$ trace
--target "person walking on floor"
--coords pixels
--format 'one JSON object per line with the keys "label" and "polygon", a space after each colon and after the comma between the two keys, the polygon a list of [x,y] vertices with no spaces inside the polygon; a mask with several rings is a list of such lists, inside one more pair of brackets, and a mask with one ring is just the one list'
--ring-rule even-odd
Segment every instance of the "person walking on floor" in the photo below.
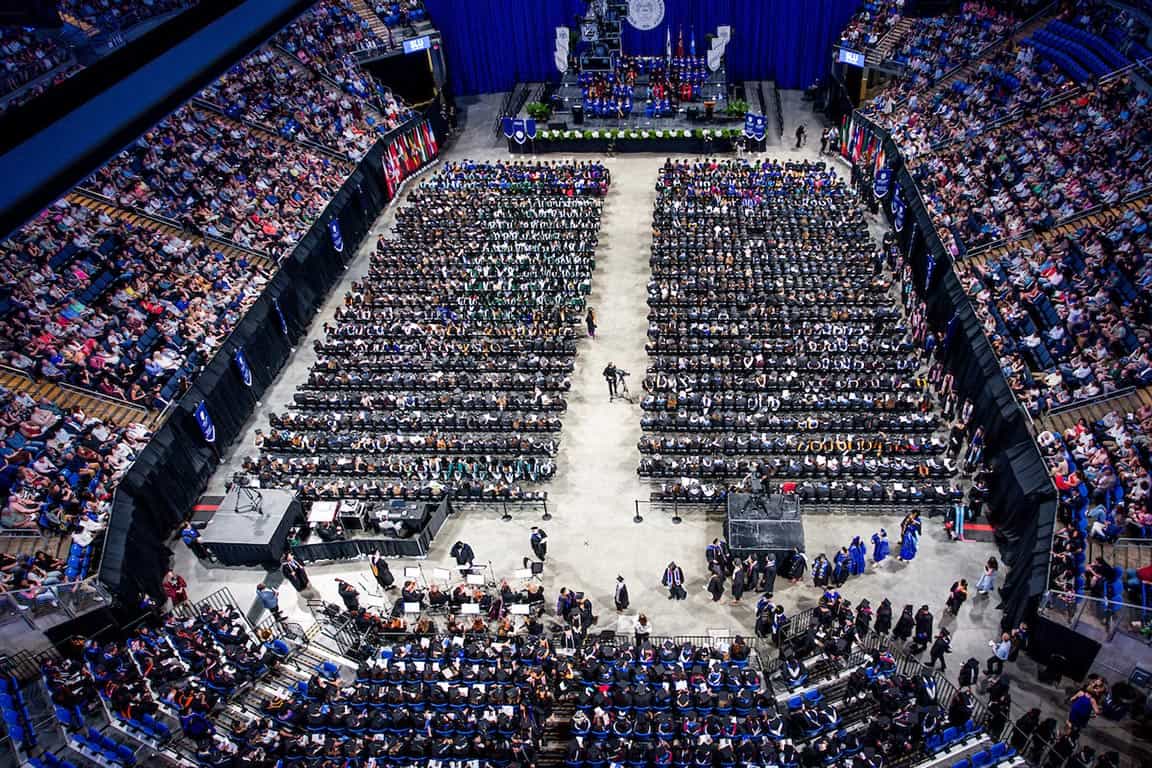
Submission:
{"label": "person walking on floor", "polygon": [[737,561],[737,566],[733,572],[732,581],[732,604],[736,605],[740,603],[745,590],[746,580],[746,572],[742,562]]}
{"label": "person walking on floor", "polygon": [[294,556],[290,551],[283,556],[282,560],[281,571],[286,580],[299,592],[306,590],[309,586],[309,577],[304,567]]}
{"label": "person walking on floor", "polygon": [[586,314],[585,320],[587,329],[587,333],[589,337],[595,339],[597,325],[595,313],[593,309],[589,308]]}
{"label": "person walking on floor", "polygon": [[990,640],[988,644],[992,649],[992,654],[986,661],[985,675],[1001,674],[1003,671],[1004,663],[1008,658],[1012,648],[1011,637],[1009,633],[1003,633],[999,640]]}
{"label": "person walking on floor", "polygon": [[602,374],[607,383],[611,400],[617,396],[617,370],[613,362],[609,362],[603,371]]}
{"label": "person walking on floor", "polygon": [[635,639],[638,645],[642,643],[648,639],[651,633],[652,628],[647,616],[641,612],[638,616],[634,624],[634,633]]}
{"label": "person walking on floor", "polygon": [[337,578],[338,589],[338,593],[348,611],[356,611],[360,609],[359,598],[359,593],[354,586],[342,579]]}
{"label": "person walking on floor", "polygon": [[669,599],[681,600],[685,599],[687,595],[683,585],[684,583],[684,574],[682,568],[672,560],[666,568],[662,579],[662,583],[669,591]]}
{"label": "person walking on floor", "polygon": [[876,612],[874,626],[875,632],[885,637],[891,631],[892,623],[892,607],[888,598],[884,598],[881,603]]}
{"label": "person walking on floor", "polygon": [[629,605],[629,597],[628,590],[622,575],[618,575],[616,582],[614,594],[614,604],[617,611],[621,612],[627,609]]}
{"label": "person walking on floor", "polygon": [[373,552],[369,557],[370,568],[374,577],[381,588],[385,590],[395,589],[395,579],[388,564],[380,552]]}
{"label": "person walking on floor", "polygon": [[950,589],[950,594],[946,602],[946,610],[954,616],[958,615],[960,609],[968,597],[968,584],[965,578],[953,583]]}
{"label": "person walking on floor", "polygon": [[894,638],[903,642],[907,642],[912,635],[915,624],[914,613],[914,607],[910,604],[906,604],[900,616],[892,633]]}
{"label": "person walking on floor", "polygon": [[188,601],[187,588],[187,583],[185,579],[173,571],[169,571],[166,575],[161,587],[171,603],[173,609]]}
{"label": "person walking on floor", "polygon": [[278,601],[278,591],[262,582],[256,586],[256,594],[263,607],[279,622],[284,622],[284,614],[281,612]]}
{"label": "person walking on floor", "polygon": [[474,561],[474,552],[470,545],[465,542],[458,540],[452,547],[450,551],[450,556],[454,558],[463,578],[470,572]]}
{"label": "person walking on floor", "polygon": [[531,526],[530,545],[533,553],[541,562],[545,561],[547,552],[547,541],[548,537],[545,531],[537,526]]}
{"label": "person walking on floor", "polygon": [[774,586],[777,574],[777,565],[775,557],[773,553],[768,553],[762,560],[759,568],[760,576],[760,591],[771,595],[774,590]]}
{"label": "person walking on floor", "polygon": [[986,595],[995,591],[996,587],[996,578],[998,570],[998,560],[994,557],[990,557],[987,562],[984,569],[984,574],[977,582],[976,589],[979,595]]}
{"label": "person walking on floor", "polygon": [[932,645],[930,651],[930,658],[927,664],[928,668],[934,668],[937,661],[939,661],[941,671],[947,670],[944,655],[951,652],[950,646],[951,642],[950,634],[947,629],[941,628]]}
{"label": "person walking on floor", "polygon": [[923,651],[931,640],[933,633],[934,618],[931,611],[927,605],[922,605],[916,614],[914,619],[915,631],[912,648],[912,652],[917,654]]}
{"label": "person walking on floor", "polygon": [[707,590],[711,596],[713,602],[717,602],[722,599],[724,591],[724,578],[720,575],[713,572],[706,586]]}

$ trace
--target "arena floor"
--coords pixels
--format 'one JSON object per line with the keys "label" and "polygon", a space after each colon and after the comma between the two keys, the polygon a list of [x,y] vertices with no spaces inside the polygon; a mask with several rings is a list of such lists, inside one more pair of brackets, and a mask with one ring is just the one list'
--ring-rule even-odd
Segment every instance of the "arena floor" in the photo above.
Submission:
{"label": "arena floor", "polygon": [[[705,544],[721,534],[722,518],[688,510],[679,526],[666,514],[644,510],[645,521],[635,525],[633,499],[648,499],[648,487],[637,478],[640,405],[609,401],[601,371],[609,361],[631,372],[636,391],[646,366],[646,290],[655,178],[664,156],[632,154],[602,160],[612,171],[612,185],[606,201],[590,305],[595,308],[600,324],[597,339],[580,341],[554,480],[547,487],[554,519],[543,524],[549,535],[549,554],[543,581],[550,602],[561,586],[583,591],[592,599],[601,629],[629,630],[636,613],[647,612],[655,634],[702,634],[711,628],[752,634],[756,594],[747,595],[743,605],[711,602],[705,591]],[[840,592],[854,602],[867,597],[874,606],[887,596],[897,612],[906,603],[927,604],[954,635],[948,673],[952,680],[966,658],[987,658],[987,642],[998,632],[1000,619],[996,598],[973,595],[956,618],[941,619],[950,584],[963,576],[974,585],[988,556],[997,554],[993,543],[950,543],[939,520],[927,520],[918,556],[911,564],[890,560],[849,581]],[[392,227],[392,208],[381,219],[316,320],[310,333],[251,418],[246,436],[229,451],[208,492],[219,494],[244,457],[254,454],[253,431],[267,427],[267,413],[282,410],[315,358],[311,347],[351,282],[364,274],[377,236]],[[479,563],[490,562],[497,580],[510,575],[529,553],[529,529],[539,517],[520,513],[510,522],[502,522],[498,513],[464,511],[444,525],[423,568],[453,564],[447,553],[457,538],[471,543]],[[187,579],[192,600],[227,585],[242,606],[255,603],[255,584],[264,579],[278,586],[281,574],[245,569],[205,568],[177,541],[175,570]],[[833,552],[857,535],[867,538],[882,526],[898,537],[899,518],[819,515],[804,519],[808,555]],[[501,97],[495,94],[468,105],[467,128],[443,158],[488,160],[508,157],[502,136],[498,142],[492,130]],[[809,145],[799,151],[775,142],[767,156],[783,159],[818,159],[820,124],[796,91],[783,93],[786,141],[800,121],[808,123]],[[1042,704],[1054,715],[1063,710],[1063,693],[1035,682],[1035,665],[1023,658],[1012,670],[1014,714]],[[366,585],[372,580],[365,560],[308,567],[314,588],[327,600],[337,602],[335,577]],[[779,578],[775,599],[790,612],[813,606],[821,593],[809,584],[791,585]],[[669,601],[659,582],[665,565],[674,558],[686,571],[689,600]],[[1107,731],[1108,721],[1095,721],[1091,736],[1113,748],[1132,750],[1130,734]],[[292,617],[311,625],[305,600],[284,584],[280,605]],[[617,615],[610,602],[617,574],[626,579],[633,603],[626,615]],[[363,603],[380,603],[362,587]],[[392,565],[399,578],[401,562]]]}

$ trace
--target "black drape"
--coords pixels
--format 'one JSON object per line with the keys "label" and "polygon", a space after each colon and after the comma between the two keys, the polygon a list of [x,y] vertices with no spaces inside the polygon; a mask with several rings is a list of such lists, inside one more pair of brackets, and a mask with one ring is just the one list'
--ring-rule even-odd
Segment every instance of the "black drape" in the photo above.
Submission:
{"label": "black drape", "polygon": [[[973,403],[972,423],[984,428],[986,452],[994,470],[987,507],[989,520],[994,524],[1002,559],[1011,569],[1001,589],[1006,621],[1014,624],[1021,619],[1030,600],[1044,592],[1051,558],[1051,543],[1056,514],[1056,492],[1040,452],[1033,439],[1028,418],[1011,389],[967,295],[953,269],[951,258],[936,234],[934,222],[922,202],[915,182],[904,165],[899,149],[886,132],[856,112],[853,118],[879,139],[906,206],[904,229],[896,235],[902,253],[907,254],[917,295],[925,302],[927,321],[932,330],[945,334],[949,341],[941,353],[946,366],[954,376],[959,397]],[[880,204],[890,223],[893,219],[890,194]],[[859,168],[859,173],[871,177],[872,168]],[[928,284],[929,260],[935,264]]]}
{"label": "black drape", "polygon": [[[421,123],[412,123],[381,141],[368,153],[278,271],[265,290],[178,403],[120,483],[115,496],[99,572],[100,581],[125,599],[144,591],[160,598],[160,585],[171,554],[166,543],[206,487],[217,465],[215,451],[205,442],[192,414],[203,401],[216,428],[216,445],[223,448],[239,437],[259,398],[272,383],[352,257],[389,200],[380,157],[394,136],[417,129]],[[252,372],[252,387],[244,384],[233,358],[235,350],[242,347]],[[338,219],[344,248],[337,253],[329,228],[331,220]],[[287,331],[286,336],[274,303],[278,303]]]}

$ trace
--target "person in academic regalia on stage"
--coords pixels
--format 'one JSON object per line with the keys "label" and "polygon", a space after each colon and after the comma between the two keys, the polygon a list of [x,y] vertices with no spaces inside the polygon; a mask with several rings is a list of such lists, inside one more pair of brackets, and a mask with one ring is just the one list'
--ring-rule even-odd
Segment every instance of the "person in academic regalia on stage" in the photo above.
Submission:
{"label": "person in academic regalia on stage", "polygon": [[530,546],[536,558],[542,562],[546,559],[548,537],[545,531],[537,526],[531,526]]}
{"label": "person in academic regalia on stage", "polygon": [[786,567],[786,574],[792,583],[798,583],[803,579],[808,566],[806,555],[795,547],[789,557]]}
{"label": "person in academic regalia on stage", "polygon": [[931,641],[933,636],[934,618],[930,610],[927,605],[922,605],[915,615],[914,621],[915,633],[913,639],[913,653],[921,653]]}
{"label": "person in academic regalia on stage", "polygon": [[627,587],[624,580],[623,576],[618,575],[615,586],[614,599],[615,608],[619,612],[626,610],[629,605],[629,596]]}
{"label": "person in academic regalia on stage", "polygon": [[890,545],[887,535],[886,530],[882,528],[876,533],[874,533],[871,539],[873,544],[873,562],[879,563],[886,559],[890,553]]}
{"label": "person in academic regalia on stage", "polygon": [[681,600],[686,598],[686,592],[683,586],[684,582],[684,573],[681,567],[672,560],[666,568],[662,579],[662,583],[669,591],[669,599],[674,599]]}
{"label": "person in academic regalia on stage", "polygon": [[903,561],[910,561],[914,559],[917,553],[918,541],[921,531],[922,525],[919,518],[919,511],[912,511],[904,520],[901,525],[902,532],[899,559]]}
{"label": "person in academic regalia on stage", "polygon": [[900,617],[892,633],[894,638],[903,642],[907,642],[912,635],[915,626],[914,609],[911,604],[907,604],[903,609]]}
{"label": "person in academic regalia on stage", "polygon": [[847,580],[849,576],[849,566],[850,556],[847,547],[843,547],[835,554],[832,562],[831,577],[831,582],[833,586],[838,587],[842,586]]}
{"label": "person in academic regalia on stage", "polygon": [[287,581],[299,592],[306,590],[309,585],[309,579],[306,571],[303,565],[289,552],[284,554],[282,561],[281,571]]}
{"label": "person in academic regalia on stage", "polygon": [[812,568],[813,582],[815,587],[827,587],[831,568],[827,556],[822,553],[813,561]]}
{"label": "person in academic regalia on stage", "polygon": [[849,546],[850,564],[850,571],[852,575],[864,575],[866,568],[866,546],[859,536],[855,536]]}

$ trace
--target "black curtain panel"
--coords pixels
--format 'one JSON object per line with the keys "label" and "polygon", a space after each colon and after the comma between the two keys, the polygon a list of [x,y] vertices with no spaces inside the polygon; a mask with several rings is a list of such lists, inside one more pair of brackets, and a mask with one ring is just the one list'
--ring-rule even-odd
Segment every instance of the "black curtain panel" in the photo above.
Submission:
{"label": "black curtain panel", "polygon": [[[909,261],[917,294],[924,300],[929,326],[950,339],[942,352],[945,364],[954,376],[959,395],[973,403],[972,423],[984,427],[987,454],[994,470],[987,511],[990,520],[996,527],[1001,557],[1010,570],[999,593],[1005,609],[1004,623],[1013,625],[1023,618],[1030,603],[1045,591],[1051,556],[1051,542],[1056,520],[1057,496],[1046,466],[1033,439],[1027,415],[1014,396],[970,302],[935,231],[933,220],[920,199],[915,183],[904,166],[897,145],[883,132],[858,114],[854,117],[880,138],[906,206],[903,230],[897,234],[897,242]],[[889,222],[893,221],[890,194],[880,205]],[[929,259],[935,262],[928,282]]]}
{"label": "black curtain panel", "polygon": [[[216,429],[216,445],[221,451],[241,435],[257,402],[284,365],[390,198],[384,177],[381,157],[391,138],[405,131],[419,130],[420,123],[413,123],[381,141],[369,152],[294,250],[283,262],[263,293],[207,365],[122,480],[116,492],[99,573],[100,580],[127,601],[144,592],[162,600],[160,585],[172,554],[167,543],[204,490],[217,466],[215,451],[205,441],[192,413],[203,401]],[[252,373],[251,387],[245,384],[234,356],[237,350],[242,348]],[[342,250],[337,249],[330,222],[338,221]]]}

